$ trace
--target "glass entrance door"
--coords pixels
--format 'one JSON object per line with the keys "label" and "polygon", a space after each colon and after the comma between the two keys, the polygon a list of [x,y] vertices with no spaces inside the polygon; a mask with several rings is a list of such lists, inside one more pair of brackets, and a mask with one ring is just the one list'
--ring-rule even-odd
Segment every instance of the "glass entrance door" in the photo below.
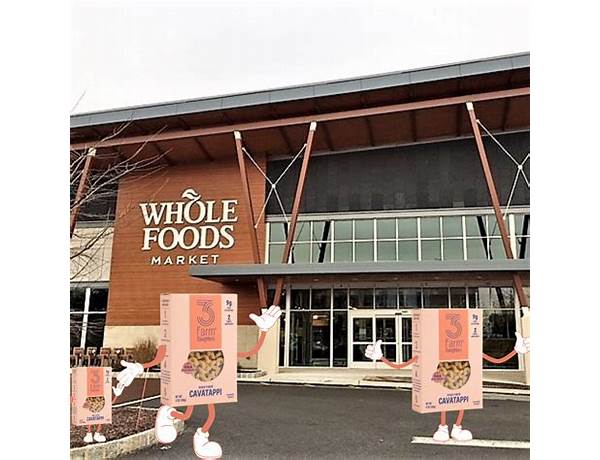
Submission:
{"label": "glass entrance door", "polygon": [[369,344],[373,344],[374,317],[370,315],[360,316],[351,314],[350,319],[349,335],[350,351],[350,362],[352,367],[371,367],[372,360],[368,359],[365,355],[366,348]]}
{"label": "glass entrance door", "polygon": [[388,368],[385,364],[379,362],[375,363],[365,356],[366,347],[378,340],[382,340],[382,350],[385,357],[389,360],[395,362],[403,362],[409,360],[412,356],[412,319],[410,314],[398,313],[391,315],[388,311],[384,314],[380,312],[350,311],[348,340],[351,345],[349,351],[350,367],[361,368]]}

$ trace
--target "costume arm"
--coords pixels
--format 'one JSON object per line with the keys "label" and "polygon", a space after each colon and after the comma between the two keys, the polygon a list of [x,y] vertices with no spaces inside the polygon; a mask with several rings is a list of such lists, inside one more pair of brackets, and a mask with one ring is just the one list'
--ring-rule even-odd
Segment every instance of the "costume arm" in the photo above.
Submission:
{"label": "costume arm", "polygon": [[259,316],[253,313],[249,315],[250,319],[256,324],[260,331],[258,339],[256,343],[252,349],[244,352],[238,352],[238,358],[246,358],[258,353],[264,342],[268,330],[273,327],[277,320],[281,315],[281,310],[279,306],[273,305],[267,309],[262,309],[262,314]]}
{"label": "costume arm", "polygon": [[395,369],[401,369],[406,367],[412,364],[417,361],[418,357],[419,356],[413,356],[411,359],[405,362],[401,363],[395,363],[390,361],[386,358],[382,356],[381,361],[383,362],[390,367],[391,367]]}
{"label": "costume arm", "polygon": [[485,360],[494,364],[501,364],[509,360],[517,354],[517,350],[514,350],[509,353],[503,357],[499,358],[495,358],[484,353],[482,355]]}
{"label": "costume arm", "polygon": [[265,331],[261,331],[259,335],[259,337],[256,343],[253,348],[248,351],[242,352],[238,352],[237,355],[238,358],[246,358],[258,353],[264,342],[266,336],[266,332]]}
{"label": "costume arm", "polygon": [[150,368],[157,365],[161,363],[164,358],[166,354],[166,345],[163,344],[158,347],[156,354],[153,360],[147,363],[142,364],[143,368],[146,369]]}
{"label": "costume arm", "polygon": [[514,348],[511,352],[504,356],[500,358],[495,358],[484,353],[482,355],[485,360],[494,364],[501,364],[509,360],[513,357],[518,353],[524,354],[530,352],[530,337],[523,338],[520,333],[515,331],[516,340]]}

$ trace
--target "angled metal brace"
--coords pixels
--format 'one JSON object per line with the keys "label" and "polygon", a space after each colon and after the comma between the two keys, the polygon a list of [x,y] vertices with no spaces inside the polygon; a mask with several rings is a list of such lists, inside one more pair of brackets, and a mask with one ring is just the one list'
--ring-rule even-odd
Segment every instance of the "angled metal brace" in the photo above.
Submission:
{"label": "angled metal brace", "polygon": [[[261,260],[257,232],[257,224],[255,220],[244,154],[246,153],[267,181],[271,183],[271,191],[275,189],[278,182],[289,169],[291,163],[273,184],[244,148],[242,142],[242,134],[235,130],[234,135],[238,160],[244,193],[244,203],[249,212],[248,227],[251,237],[252,250],[254,263],[261,264]],[[304,151],[304,155],[294,199],[291,217],[289,221],[288,231],[282,259],[282,263],[288,263],[293,243],[298,216],[308,169],[308,164],[312,150],[317,123],[311,121],[306,143],[292,162]],[[264,278],[260,277],[257,280],[260,304],[267,307],[267,293]],[[273,301],[273,305],[280,305],[284,279],[279,276]],[[263,205],[259,219],[265,210]],[[279,198],[280,206],[283,206]]]}
{"label": "angled metal brace", "polygon": [[[480,131],[473,104],[472,102],[467,102],[466,105],[477,148],[482,166],[488,190],[500,232],[503,245],[507,259],[514,259],[511,247],[508,233],[500,205],[499,196],[497,192]],[[512,276],[514,285],[521,307],[529,307],[527,299],[523,287],[523,283],[520,274],[515,272]]]}

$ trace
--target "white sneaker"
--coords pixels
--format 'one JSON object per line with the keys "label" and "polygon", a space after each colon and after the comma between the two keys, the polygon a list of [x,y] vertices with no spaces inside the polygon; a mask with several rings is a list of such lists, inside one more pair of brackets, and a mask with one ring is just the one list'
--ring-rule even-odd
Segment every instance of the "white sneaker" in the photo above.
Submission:
{"label": "white sneaker", "polygon": [[93,436],[92,432],[87,432],[87,433],[83,439],[84,442],[87,443],[92,443],[93,441]]}
{"label": "white sneaker", "polygon": [[204,460],[213,460],[221,458],[222,454],[221,446],[217,443],[208,440],[209,433],[205,433],[201,431],[201,428],[198,428],[193,438],[193,443],[194,451],[197,457]]}
{"label": "white sneaker", "polygon": [[163,444],[167,444],[173,442],[177,437],[177,431],[174,424],[175,418],[170,415],[174,408],[165,405],[160,408],[157,414],[155,424],[155,435],[158,441]]}
{"label": "white sneaker", "polygon": [[95,434],[94,432],[93,439],[97,442],[104,442],[106,441],[106,437],[102,434],[98,432],[96,432]]}
{"label": "white sneaker", "polygon": [[469,441],[473,439],[472,433],[468,430],[464,429],[463,430],[461,426],[454,424],[452,429],[451,434],[452,439],[459,441]]}
{"label": "white sneaker", "polygon": [[447,425],[439,425],[437,431],[435,432],[433,436],[433,440],[437,442],[445,442],[449,440],[449,436],[448,427]]}

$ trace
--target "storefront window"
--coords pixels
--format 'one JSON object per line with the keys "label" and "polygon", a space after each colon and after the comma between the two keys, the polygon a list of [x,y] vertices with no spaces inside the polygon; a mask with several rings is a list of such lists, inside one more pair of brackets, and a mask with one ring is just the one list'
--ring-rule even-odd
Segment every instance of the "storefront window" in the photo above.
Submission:
{"label": "storefront window", "polygon": [[85,304],[85,298],[86,288],[71,288],[70,293],[70,311],[72,312],[83,311]]}
{"label": "storefront window", "polygon": [[313,224],[312,237],[313,241],[331,241],[331,221],[314,221]]}
{"label": "storefront window", "polygon": [[422,306],[421,288],[400,288],[398,292],[399,294],[399,308],[404,309],[417,308],[421,308]]}
{"label": "storefront window", "polygon": [[[504,356],[513,350],[516,338],[514,333],[516,329],[515,313],[514,308],[512,310],[506,309],[485,309],[483,313],[483,352],[491,356],[498,358]],[[508,361],[502,364],[493,364],[484,360],[483,364],[484,368],[497,369],[518,369],[518,358],[515,356]]]}
{"label": "storefront window", "polygon": [[295,232],[295,241],[307,242],[311,240],[311,223],[308,221],[304,221],[302,222],[298,222]]}
{"label": "storefront window", "polygon": [[398,241],[398,259],[401,261],[414,261],[418,260],[418,241],[414,240],[410,240],[406,241]]}
{"label": "storefront window", "polygon": [[505,308],[514,309],[515,301],[514,296],[515,298],[514,289],[511,287],[494,287],[490,288],[490,292],[491,308],[498,308],[502,309]]}
{"label": "storefront window", "polygon": [[334,237],[336,241],[347,240],[352,240],[352,221],[335,221],[334,226],[335,232]]}
{"label": "storefront window", "polygon": [[103,346],[104,331],[106,319],[106,315],[108,300],[108,289],[103,288],[79,287],[72,287],[70,291],[70,347],[96,347],[98,348]]}
{"label": "storefront window", "polygon": [[81,341],[83,321],[83,314],[75,314],[71,313],[70,318],[70,348],[77,347],[81,347]]}
{"label": "storefront window", "polygon": [[378,219],[377,222],[377,239],[380,240],[388,239],[395,240],[396,238],[396,219]]}
{"label": "storefront window", "polygon": [[270,244],[269,247],[269,262],[272,263],[282,263],[285,245],[283,244]]}
{"label": "storefront window", "polygon": [[423,304],[424,308],[448,308],[448,288],[423,288]]}
{"label": "storefront window", "polygon": [[274,242],[285,242],[287,237],[286,223],[281,222],[275,222],[270,224],[269,233],[269,241]]}
{"label": "storefront window", "polygon": [[105,314],[97,314],[89,313],[87,322],[86,339],[86,347],[101,347],[103,344],[104,331],[106,316]]}
{"label": "storefront window", "polygon": [[312,263],[331,263],[331,243],[323,241],[324,242],[313,242],[312,247]]}
{"label": "storefront window", "polygon": [[334,245],[334,262],[352,262],[352,243],[348,242],[343,243],[336,242]]}
{"label": "storefront window", "polygon": [[441,240],[421,240],[421,260],[441,260]]}
{"label": "storefront window", "polygon": [[490,245],[489,254],[489,258],[492,260],[499,260],[506,259],[506,255],[504,247],[501,238],[493,238],[489,240]]}
{"label": "storefront window", "polygon": [[401,218],[397,220],[398,228],[398,239],[416,239],[418,236],[417,218]]}
{"label": "storefront window", "polygon": [[[408,361],[412,356],[412,321],[410,315],[389,310],[423,308],[482,308],[484,313],[483,352],[496,357],[503,356],[514,348],[516,320],[514,290],[511,286],[453,287],[359,287],[341,288],[319,287],[291,290],[289,318],[283,318],[281,322],[280,365],[284,365],[285,333],[285,321],[289,320],[289,352],[287,366],[343,367],[359,363],[372,362],[364,354],[367,346],[377,339],[381,339],[384,356],[393,361]],[[499,367],[484,363],[485,368],[518,369],[518,359],[514,358],[504,365]],[[376,309],[378,314],[356,311],[348,312],[348,310]],[[269,290],[269,300],[273,294],[273,290]]]}
{"label": "storefront window", "polygon": [[372,240],[374,236],[373,230],[374,228],[372,219],[368,219],[364,220],[357,220],[354,222],[355,228],[355,232],[354,239],[359,240]]}
{"label": "storefront window", "polygon": [[295,243],[293,247],[292,254],[292,259],[293,263],[310,263],[310,243]]}
{"label": "storefront window", "polygon": [[[398,261],[476,260],[500,260],[506,257],[495,216],[490,211],[490,215],[457,215],[387,218],[321,221],[302,221],[297,228],[292,258],[292,263],[328,263],[332,261],[340,263],[386,261]],[[516,258],[529,258],[530,245],[529,226],[529,215],[517,213],[508,215],[507,226],[512,243],[516,245]],[[271,222],[269,234],[269,263],[280,263],[285,241],[285,228],[282,222]]]}
{"label": "storefront window", "polygon": [[369,262],[374,260],[374,243],[371,241],[367,242],[355,242],[355,262]]}
{"label": "storefront window", "polygon": [[349,304],[351,308],[360,309],[369,308],[373,308],[373,289],[350,289],[349,298]]}
{"label": "storefront window", "polygon": [[396,246],[396,241],[379,241],[377,244],[377,261],[397,261]]}
{"label": "storefront window", "polygon": [[287,312],[283,311],[280,317],[280,323],[279,358],[279,366],[285,366],[285,329],[286,317],[286,313]]}
{"label": "storefront window", "polygon": [[375,308],[380,308],[397,309],[397,292],[396,288],[387,288],[383,289],[375,289]]}
{"label": "storefront window", "polygon": [[347,367],[347,362],[348,347],[347,344],[347,311],[333,311],[333,367]]}
{"label": "storefront window", "polygon": [[291,310],[300,310],[304,309],[308,310],[310,306],[310,289],[293,289],[291,295]]}
{"label": "storefront window", "polygon": [[330,312],[315,313],[306,311],[308,312],[291,312],[290,335],[290,364],[294,366],[329,366],[330,342]]}
{"label": "storefront window", "polygon": [[311,289],[311,309],[315,310],[320,309],[324,309],[329,310],[331,303],[331,289]]}
{"label": "storefront window", "polygon": [[466,288],[450,288],[450,296],[451,308],[467,308],[467,293]]}
{"label": "storefront window", "polygon": [[440,217],[425,217],[420,219],[421,238],[440,238],[441,235],[440,230]]}
{"label": "storefront window", "polygon": [[487,259],[487,249],[486,245],[487,243],[487,239],[483,240],[479,238],[475,239],[467,239],[467,260],[478,260]]}
{"label": "storefront window", "polygon": [[443,243],[444,247],[444,260],[464,260],[463,249],[463,239],[445,239]]}
{"label": "storefront window", "polygon": [[345,289],[333,289],[333,309],[341,309],[346,310],[348,307],[348,290],[344,288]]}
{"label": "storefront window", "polygon": [[462,238],[463,234],[462,227],[462,216],[447,216],[443,218],[443,232],[444,238],[455,237]]}

